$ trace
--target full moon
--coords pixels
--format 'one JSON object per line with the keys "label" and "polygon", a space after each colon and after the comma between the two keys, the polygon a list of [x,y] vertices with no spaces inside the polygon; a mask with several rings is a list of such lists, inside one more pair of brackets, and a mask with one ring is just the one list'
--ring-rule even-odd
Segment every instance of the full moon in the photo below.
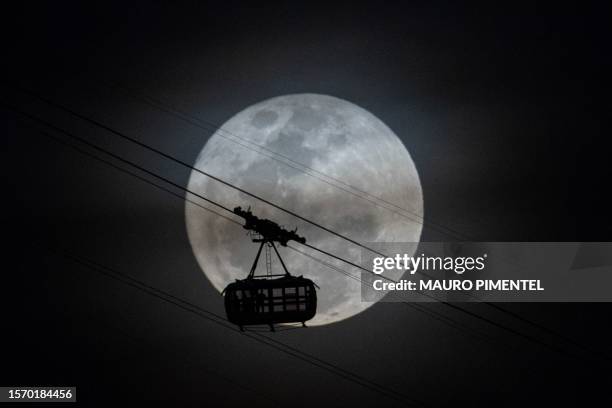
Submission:
{"label": "full moon", "polygon": [[[293,94],[268,99],[246,108],[224,123],[207,142],[197,158],[195,167],[361,243],[402,242],[419,242],[422,228],[423,200],[419,177],[411,156],[402,142],[383,122],[367,111],[343,99],[317,94]],[[186,201],[186,227],[191,246],[201,268],[214,287],[220,292],[232,281],[247,277],[258,247],[240,226]],[[361,301],[361,289],[358,281],[299,252],[278,246],[290,274],[310,278],[319,286],[317,314],[308,325],[322,325],[340,321],[360,313],[373,304]],[[288,229],[298,228],[298,234],[306,237],[308,243],[359,264],[363,249],[196,172],[191,172],[188,189],[229,207],[251,207],[251,212],[261,218],[268,218]],[[289,242],[294,247],[358,278],[362,275],[358,269],[311,250],[295,242]],[[188,193],[186,197],[216,211],[220,210]],[[272,273],[282,273],[281,266],[273,253]],[[265,259],[262,253],[257,272],[265,275]]]}

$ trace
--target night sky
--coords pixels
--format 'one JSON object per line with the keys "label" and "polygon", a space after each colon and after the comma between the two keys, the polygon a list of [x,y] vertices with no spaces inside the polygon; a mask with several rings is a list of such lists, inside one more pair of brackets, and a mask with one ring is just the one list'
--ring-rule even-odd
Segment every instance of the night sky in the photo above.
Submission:
{"label": "night sky", "polygon": [[[277,95],[306,92],[333,95],[364,107],[388,125],[407,146],[421,177],[425,212],[424,241],[449,241],[458,238],[441,234],[439,225],[477,241],[611,241],[612,229],[608,200],[610,151],[606,145],[610,112],[609,11],[598,7],[479,5],[462,8],[445,3],[396,6],[383,3],[323,5],[221,2],[176,4],[49,4],[6,10],[2,27],[2,132],[5,252],[0,284],[2,335],[1,385],[77,385],[79,404],[107,406],[122,401],[137,404],[192,406],[249,404],[255,406],[402,406],[399,402],[269,347],[73,261],[66,253],[97,262],[223,316],[223,301],[197,265],[186,234],[183,201],[42,135],[42,127],[6,106],[31,113],[186,186],[190,172],[24,93],[23,88],[62,104],[192,164],[215,127],[249,105]],[[503,307],[562,335],[565,339],[481,304],[462,304],[470,311],[527,335],[531,340],[439,304],[422,306],[460,322],[460,330],[402,304],[382,303],[335,325],[275,333],[272,338],[431,406],[465,405],[484,406],[610,404],[610,304],[508,304]],[[148,104],[133,93],[141,93],[211,124],[209,131],[197,128]],[[465,331],[465,326],[494,338],[487,343]]]}

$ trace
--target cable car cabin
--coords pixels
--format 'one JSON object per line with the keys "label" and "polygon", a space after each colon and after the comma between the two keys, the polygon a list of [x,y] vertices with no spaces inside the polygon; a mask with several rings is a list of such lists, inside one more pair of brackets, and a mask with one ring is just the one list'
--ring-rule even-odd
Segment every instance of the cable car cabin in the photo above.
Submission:
{"label": "cable car cabin", "polygon": [[224,291],[226,315],[229,321],[239,326],[241,330],[248,325],[269,325],[273,331],[274,324],[287,323],[302,323],[305,327],[305,322],[315,317],[317,300],[314,282],[301,276],[286,275],[280,278],[268,279],[249,278],[229,284]]}

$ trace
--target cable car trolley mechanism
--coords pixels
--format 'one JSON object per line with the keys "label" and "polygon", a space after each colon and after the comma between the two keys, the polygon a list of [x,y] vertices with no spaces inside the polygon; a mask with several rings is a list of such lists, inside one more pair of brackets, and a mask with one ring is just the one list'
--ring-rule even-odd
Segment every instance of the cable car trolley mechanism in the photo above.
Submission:
{"label": "cable car trolley mechanism", "polygon": [[[229,284],[223,291],[226,314],[229,321],[239,326],[242,331],[244,326],[255,325],[268,325],[273,332],[274,325],[284,323],[300,323],[305,327],[305,322],[313,318],[316,313],[317,298],[315,289],[316,285],[313,281],[302,276],[294,276],[289,273],[274,243],[278,242],[281,246],[287,246],[288,241],[292,240],[304,244],[307,240],[296,233],[297,229],[292,231],[288,231],[272,221],[255,217],[249,209],[245,211],[240,207],[235,207],[233,212],[246,220],[243,229],[252,231],[254,236],[252,241],[260,244],[255,260],[246,279],[238,280]],[[284,274],[271,274],[271,268],[272,261],[270,249],[275,252],[284,270]],[[255,271],[261,254],[265,248],[267,275],[256,275]]]}

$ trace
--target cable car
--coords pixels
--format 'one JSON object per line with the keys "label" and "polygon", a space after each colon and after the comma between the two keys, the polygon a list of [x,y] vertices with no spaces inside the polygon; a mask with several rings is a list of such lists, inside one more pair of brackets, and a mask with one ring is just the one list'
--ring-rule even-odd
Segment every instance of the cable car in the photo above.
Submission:
{"label": "cable car", "polygon": [[228,320],[242,328],[247,325],[269,325],[273,330],[274,324],[287,323],[300,323],[304,324],[316,315],[316,291],[313,281],[302,276],[298,277],[289,275],[274,279],[260,279],[256,278],[240,280],[230,284],[225,290],[225,307]]}
{"label": "cable car", "polygon": [[[229,284],[223,291],[227,319],[244,330],[244,326],[257,325],[268,325],[273,332],[275,324],[300,323],[306,328],[305,322],[315,317],[317,304],[316,285],[313,281],[302,276],[294,276],[289,273],[274,243],[279,242],[281,246],[286,246],[290,239],[304,244],[306,239],[296,234],[296,230],[288,231],[269,220],[260,219],[252,214],[250,210],[244,211],[239,207],[235,207],[234,213],[244,218],[247,223],[242,227],[253,232],[257,235],[251,240],[260,244],[255,260],[247,277]],[[254,275],[262,251],[265,247],[266,253],[266,259],[267,275]],[[275,252],[285,273],[281,274],[271,274],[271,268],[272,260],[270,250]]]}

